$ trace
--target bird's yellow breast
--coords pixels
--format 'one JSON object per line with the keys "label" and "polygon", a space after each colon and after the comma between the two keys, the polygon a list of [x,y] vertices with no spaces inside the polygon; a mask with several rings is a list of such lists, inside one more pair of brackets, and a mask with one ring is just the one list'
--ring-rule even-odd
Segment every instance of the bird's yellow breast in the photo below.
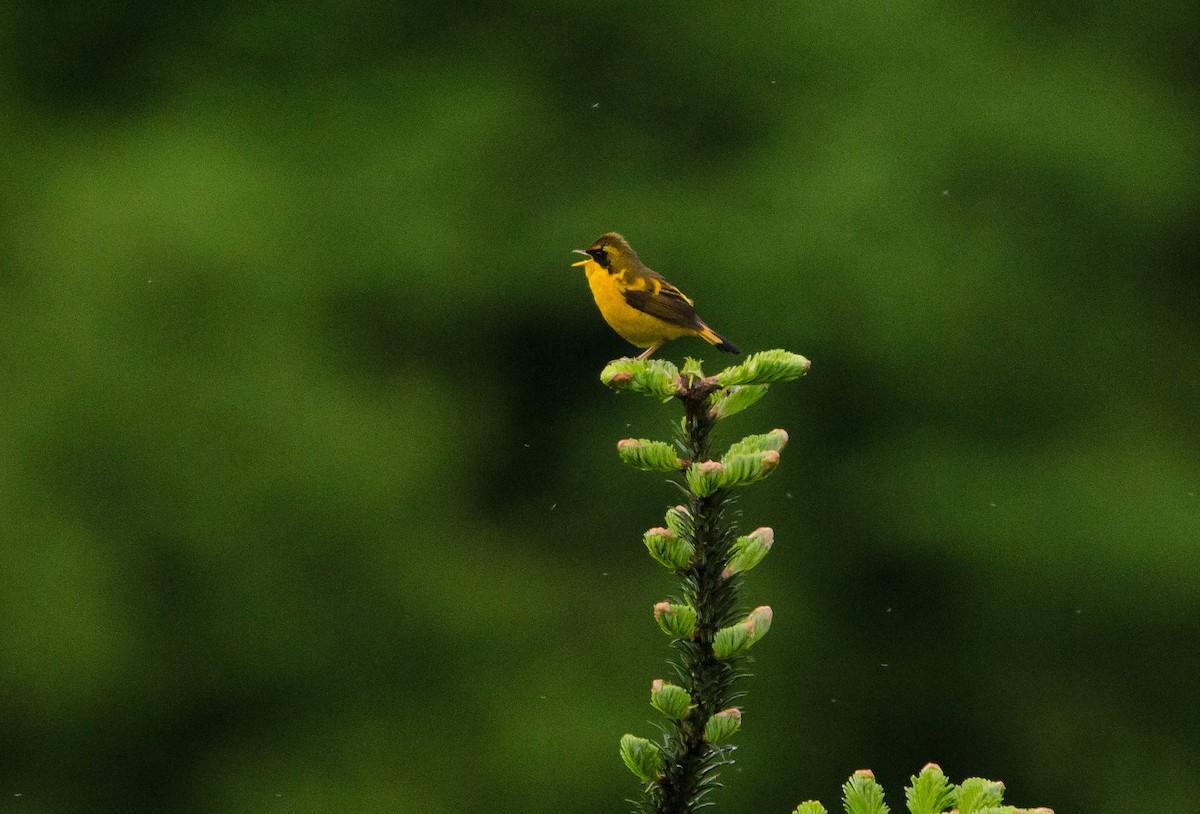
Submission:
{"label": "bird's yellow breast", "polygon": [[[625,299],[623,292],[632,288],[622,273],[611,273],[593,260],[583,265],[595,301],[605,321],[627,341],[639,347],[650,347],[663,341],[697,333],[695,330],[672,324],[633,308]],[[656,279],[637,280],[633,287],[641,289],[657,283]]]}

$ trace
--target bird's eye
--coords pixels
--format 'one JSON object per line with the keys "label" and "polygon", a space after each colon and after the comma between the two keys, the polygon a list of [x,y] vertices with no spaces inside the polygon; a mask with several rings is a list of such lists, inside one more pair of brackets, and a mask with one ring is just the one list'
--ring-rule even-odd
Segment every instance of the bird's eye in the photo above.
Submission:
{"label": "bird's eye", "polygon": [[602,267],[606,269],[610,268],[610,261],[607,253],[603,248],[587,249],[586,252]]}

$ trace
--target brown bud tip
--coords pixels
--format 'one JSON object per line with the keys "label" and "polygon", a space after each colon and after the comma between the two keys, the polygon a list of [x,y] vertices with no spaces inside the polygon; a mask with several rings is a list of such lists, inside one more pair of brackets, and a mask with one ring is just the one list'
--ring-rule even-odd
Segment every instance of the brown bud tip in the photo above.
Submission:
{"label": "brown bud tip", "polygon": [[773,619],[773,612],[770,606],[758,606],[749,613],[750,618],[759,619],[765,619],[766,622],[770,623]]}
{"label": "brown bud tip", "polygon": [[730,718],[737,721],[740,726],[742,716],[742,712],[740,708],[736,707],[731,707],[720,711],[714,715],[717,717],[721,717]]}
{"label": "brown bud tip", "polygon": [[654,609],[655,618],[661,620],[663,614],[667,612],[670,607],[670,603],[666,601],[661,601],[655,604]]}
{"label": "brown bud tip", "polygon": [[774,536],[773,529],[769,527],[760,527],[751,532],[751,536],[759,538],[764,546],[770,549],[773,545]]}
{"label": "brown bud tip", "polygon": [[853,772],[853,777],[858,778],[875,780],[873,772],[869,769],[860,769]]}
{"label": "brown bud tip", "polygon": [[789,440],[789,436],[785,429],[779,428],[775,428],[771,433],[782,436],[782,440],[785,445]]}
{"label": "brown bud tip", "polygon": [[657,693],[661,691],[665,683],[663,679],[655,679],[652,683],[652,693]]}
{"label": "brown bud tip", "polygon": [[629,448],[639,448],[645,445],[640,440],[636,439],[627,439],[629,438],[618,441],[616,449],[621,450]]}
{"label": "brown bud tip", "polygon": [[726,580],[730,578],[735,573],[731,569],[727,568],[722,571],[721,578]]}
{"label": "brown bud tip", "polygon": [[609,386],[623,386],[629,384],[633,379],[632,373],[625,371],[615,373],[611,376],[608,382]]}
{"label": "brown bud tip", "polygon": [[723,467],[721,463],[717,461],[704,461],[699,465],[698,470],[701,474],[705,474],[722,471]]}
{"label": "brown bud tip", "polygon": [[765,469],[770,470],[776,468],[780,461],[781,457],[779,452],[774,450],[768,450],[763,453],[763,465]]}
{"label": "brown bud tip", "polygon": [[649,529],[646,533],[647,536],[656,536],[668,538],[673,538],[674,534],[667,528],[661,527],[656,527]]}
{"label": "brown bud tip", "polygon": [[922,767],[921,772],[922,774],[926,771],[941,771],[940,767],[937,763],[929,762]]}

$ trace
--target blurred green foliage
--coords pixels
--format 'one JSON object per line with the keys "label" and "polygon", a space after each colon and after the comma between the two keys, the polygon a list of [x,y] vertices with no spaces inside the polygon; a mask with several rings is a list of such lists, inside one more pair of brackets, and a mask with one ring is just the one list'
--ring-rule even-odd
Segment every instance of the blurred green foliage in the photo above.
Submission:
{"label": "blurred green foliage", "polygon": [[[613,738],[645,724],[644,688],[665,654],[644,599],[667,585],[642,554],[641,534],[675,497],[618,464],[615,439],[667,434],[658,414],[599,385],[599,369],[628,348],[602,324],[569,252],[611,228],[625,232],[644,259],[696,297],[701,314],[748,351],[784,346],[814,360],[804,385],[779,390],[759,409],[793,438],[784,467],[741,505],[748,523],[777,529],[773,564],[753,588],[778,614],[749,690],[737,764],[719,798],[722,812],[789,812],[804,797],[830,798],[850,770],[867,765],[892,790],[929,759],[954,775],[1004,778],[1014,799],[1077,811],[1185,810],[1199,765],[1200,579],[1200,330],[1195,231],[1200,154],[1194,4],[772,4],[268,2],[8,1],[0,19],[0,810],[35,812],[613,811],[629,788]],[[683,339],[661,355],[712,352]]]}

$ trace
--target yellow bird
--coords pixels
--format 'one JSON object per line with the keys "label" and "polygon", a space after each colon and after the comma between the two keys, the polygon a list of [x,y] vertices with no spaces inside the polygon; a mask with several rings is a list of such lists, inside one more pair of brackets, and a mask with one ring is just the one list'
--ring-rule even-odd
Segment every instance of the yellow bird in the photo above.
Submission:
{"label": "yellow bird", "polygon": [[587,257],[571,265],[584,267],[592,294],[605,321],[623,338],[638,347],[647,348],[637,359],[648,359],[665,341],[683,336],[695,336],[703,339],[722,351],[740,353],[738,348],[708,326],[695,312],[692,301],[659,274],[644,265],[624,237],[614,231],[603,235],[588,248],[572,250]]}

